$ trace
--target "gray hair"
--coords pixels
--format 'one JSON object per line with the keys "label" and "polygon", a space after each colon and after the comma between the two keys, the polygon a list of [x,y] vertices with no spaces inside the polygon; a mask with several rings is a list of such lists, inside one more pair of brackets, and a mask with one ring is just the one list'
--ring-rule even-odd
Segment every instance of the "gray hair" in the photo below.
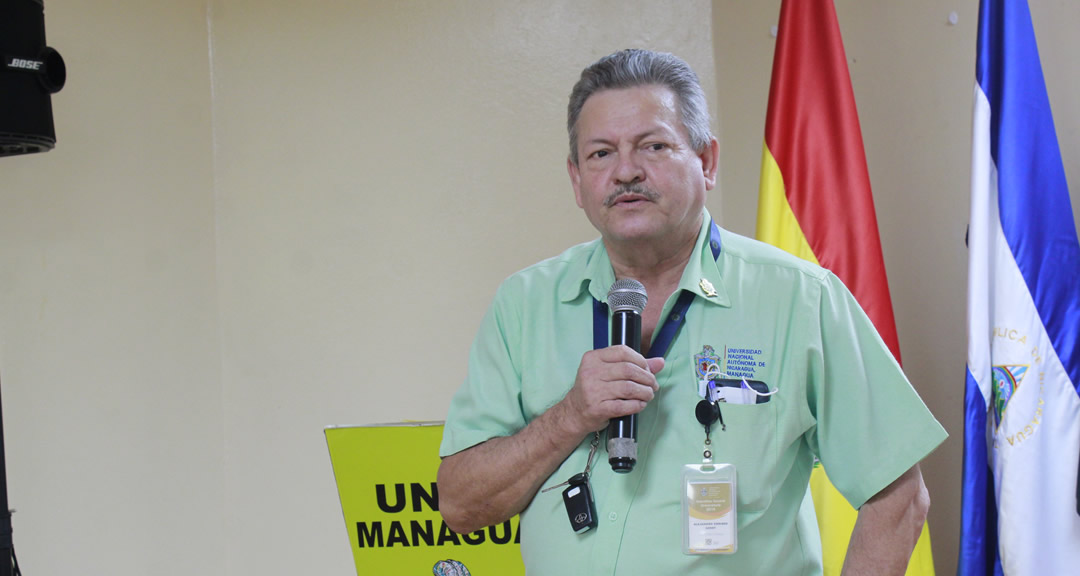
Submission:
{"label": "gray hair", "polygon": [[659,85],[669,88],[675,95],[682,123],[689,135],[690,143],[695,152],[701,153],[712,140],[707,103],[697,76],[685,61],[671,54],[637,49],[626,49],[604,57],[586,68],[570,94],[567,122],[571,161],[578,165],[578,143],[577,120],[585,103],[590,96],[600,91],[650,85]]}

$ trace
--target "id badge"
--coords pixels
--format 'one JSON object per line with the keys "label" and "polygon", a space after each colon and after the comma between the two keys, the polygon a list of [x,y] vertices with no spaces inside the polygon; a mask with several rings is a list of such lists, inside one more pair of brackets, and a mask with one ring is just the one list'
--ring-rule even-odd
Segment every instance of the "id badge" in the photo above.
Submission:
{"label": "id badge", "polygon": [[733,464],[706,464],[684,465],[682,478],[683,490],[682,500],[683,548],[684,554],[734,554],[737,549],[737,510],[736,471]]}

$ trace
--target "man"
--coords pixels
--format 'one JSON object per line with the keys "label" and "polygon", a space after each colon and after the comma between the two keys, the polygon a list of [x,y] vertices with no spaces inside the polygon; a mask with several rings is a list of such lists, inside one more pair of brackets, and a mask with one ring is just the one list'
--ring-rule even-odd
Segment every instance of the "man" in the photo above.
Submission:
{"label": "man", "polygon": [[[570,153],[567,166],[577,203],[602,237],[512,275],[500,287],[471,350],[467,380],[452,402],[444,433],[438,482],[441,514],[455,532],[470,532],[521,514],[522,555],[529,574],[820,574],[820,542],[807,485],[815,456],[823,462],[835,486],[861,511],[844,568],[850,574],[903,574],[930,504],[917,463],[944,439],[945,432],[924,407],[853,297],[831,273],[755,241],[715,228],[705,207],[706,192],[715,186],[719,153],[698,79],[682,59],[666,54],[627,49],[588,66],[571,93],[568,118]],[[710,430],[712,460],[736,467],[737,549],[734,554],[684,554],[683,468],[701,462],[707,434],[694,410],[708,392],[703,382],[719,371],[762,381],[773,394],[760,403],[719,403],[723,420]],[[585,470],[591,447],[610,418],[639,414],[637,466],[628,475],[611,472],[601,447],[589,474],[600,523],[594,530],[572,532],[559,491],[539,493]],[[649,296],[642,318],[642,355],[625,346],[594,348],[595,301],[603,302],[613,281],[625,278],[640,280]],[[688,293],[690,309],[674,312],[681,295]]]}

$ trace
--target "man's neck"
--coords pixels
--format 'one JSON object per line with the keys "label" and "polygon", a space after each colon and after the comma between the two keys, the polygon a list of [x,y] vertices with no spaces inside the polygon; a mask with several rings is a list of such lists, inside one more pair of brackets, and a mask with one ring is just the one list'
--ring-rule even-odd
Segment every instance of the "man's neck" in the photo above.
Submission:
{"label": "man's neck", "polygon": [[642,283],[648,296],[648,302],[642,316],[643,324],[642,340],[643,350],[648,350],[662,311],[668,299],[678,286],[685,268],[694,251],[697,241],[697,233],[674,243],[664,243],[656,242],[641,246],[614,245],[605,241],[606,246],[616,279],[632,278]]}
{"label": "man's neck", "polygon": [[[653,287],[660,289],[655,295],[666,298],[678,284],[697,243],[700,225],[691,230],[682,230],[668,238],[654,239],[637,242],[620,242],[603,239],[616,279],[633,278],[644,284],[647,290]],[[654,292],[650,291],[650,301]]]}
{"label": "man's neck", "polygon": [[654,292],[650,288],[660,289],[655,294],[660,297],[662,292],[666,292],[663,296],[669,295],[679,283],[684,269],[692,254],[696,243],[696,237],[689,242],[685,242],[666,251],[657,250],[652,246],[639,249],[616,249],[608,245],[608,253],[616,279],[633,278],[642,283],[652,296]]}

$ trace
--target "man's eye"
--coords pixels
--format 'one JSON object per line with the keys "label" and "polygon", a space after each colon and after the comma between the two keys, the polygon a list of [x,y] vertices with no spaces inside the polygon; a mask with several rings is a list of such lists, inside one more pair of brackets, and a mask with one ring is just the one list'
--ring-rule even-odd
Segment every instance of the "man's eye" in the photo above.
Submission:
{"label": "man's eye", "polygon": [[667,148],[667,145],[663,143],[654,143],[649,145],[649,149],[653,150],[654,151],[661,151]]}
{"label": "man's eye", "polygon": [[609,154],[608,151],[604,150],[598,150],[592,154],[592,157],[597,158],[597,159],[605,157]]}

